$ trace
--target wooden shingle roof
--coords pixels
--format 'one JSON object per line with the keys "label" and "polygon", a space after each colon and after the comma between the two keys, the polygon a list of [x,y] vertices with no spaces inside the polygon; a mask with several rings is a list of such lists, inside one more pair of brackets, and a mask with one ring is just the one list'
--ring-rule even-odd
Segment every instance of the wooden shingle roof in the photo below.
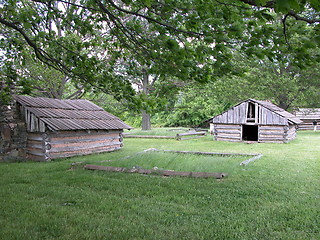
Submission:
{"label": "wooden shingle roof", "polygon": [[27,96],[17,95],[15,98],[17,102],[23,106],[25,110],[33,114],[51,130],[57,131],[60,130],[92,130],[105,129],[109,130],[114,129],[131,129],[133,128],[126,124],[117,117],[107,112],[100,107],[89,101],[80,99],[78,100],[64,100],[44,98],[38,98]]}
{"label": "wooden shingle roof", "polygon": [[296,110],[294,114],[295,114],[296,117],[302,120],[320,120],[320,108],[300,108]]}
{"label": "wooden shingle roof", "polygon": [[287,111],[268,101],[264,101],[252,99],[248,99],[247,101],[250,101],[255,102],[277,114],[287,119],[291,122],[295,124],[297,124],[301,123],[301,120],[299,118]]}

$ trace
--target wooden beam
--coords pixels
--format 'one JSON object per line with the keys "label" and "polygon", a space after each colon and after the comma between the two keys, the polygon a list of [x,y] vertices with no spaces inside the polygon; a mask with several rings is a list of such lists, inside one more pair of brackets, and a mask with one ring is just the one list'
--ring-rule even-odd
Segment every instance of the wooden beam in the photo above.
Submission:
{"label": "wooden beam", "polygon": [[174,136],[164,136],[148,135],[123,135],[124,138],[142,138],[157,139],[173,139],[176,137]]}
{"label": "wooden beam", "polygon": [[85,169],[90,170],[99,170],[113,172],[135,173],[144,174],[152,174],[164,176],[178,176],[185,177],[206,178],[212,178],[221,179],[227,176],[227,174],[225,173],[211,172],[184,172],[180,171],[162,170],[150,170],[139,168],[130,168],[114,167],[108,166],[90,165],[88,164],[84,166]]}

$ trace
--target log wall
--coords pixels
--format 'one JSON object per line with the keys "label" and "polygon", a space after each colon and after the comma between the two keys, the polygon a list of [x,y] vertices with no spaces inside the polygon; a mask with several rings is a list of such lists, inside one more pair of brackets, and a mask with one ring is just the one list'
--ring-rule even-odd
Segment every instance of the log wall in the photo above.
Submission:
{"label": "log wall", "polygon": [[288,142],[296,138],[296,133],[297,127],[293,125],[289,125],[286,130],[285,138],[285,142]]}
{"label": "log wall", "polygon": [[259,126],[258,139],[259,142],[275,142],[279,143],[284,142],[286,141],[285,137],[286,131],[286,126],[279,126],[269,125],[271,126],[265,125],[267,126]]}
{"label": "log wall", "polygon": [[78,131],[61,131],[57,132],[35,133],[28,133],[27,150],[28,158],[40,161],[48,161],[52,159],[62,158],[67,157],[112,151],[122,148],[122,130],[92,130],[90,131],[80,130]]}
{"label": "log wall", "polygon": [[242,127],[241,125],[231,124],[214,124],[214,139],[218,141],[242,141]]}
{"label": "log wall", "polygon": [[[301,119],[303,122],[298,125],[298,130],[314,130],[314,126],[313,123],[314,119]],[[318,122],[317,129],[320,129],[320,122]]]}
{"label": "log wall", "polygon": [[[260,125],[258,128],[258,142],[265,143],[269,142],[270,143],[281,143],[288,142],[296,138],[296,126],[294,125],[285,126],[271,125]],[[242,125],[222,124],[215,124],[213,132],[215,141],[243,141],[242,136]]]}

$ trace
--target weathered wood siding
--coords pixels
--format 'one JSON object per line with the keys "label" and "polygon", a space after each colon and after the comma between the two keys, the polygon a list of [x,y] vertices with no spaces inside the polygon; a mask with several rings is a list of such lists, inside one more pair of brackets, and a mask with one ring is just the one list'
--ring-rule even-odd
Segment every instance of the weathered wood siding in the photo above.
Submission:
{"label": "weathered wood siding", "polygon": [[[46,131],[46,127],[45,123],[38,118],[26,108],[24,110],[24,115],[27,128],[27,131],[30,132],[44,132]],[[20,111],[23,113],[22,108],[23,110],[22,106]]]}
{"label": "weathered wood siding", "polygon": [[[314,130],[313,119],[302,119],[302,124],[301,122],[298,126],[298,130]],[[320,129],[320,122],[318,122],[317,129]]]}
{"label": "weathered wood siding", "polygon": [[286,130],[284,130],[288,127],[284,126],[277,126],[273,125],[275,126],[259,126],[258,133],[258,142],[285,142],[285,136]]}
{"label": "weathered wood siding", "polygon": [[[213,123],[230,124],[245,124],[247,121],[248,106],[248,102],[244,102],[240,104],[217,116],[213,118]],[[255,111],[255,115],[254,122],[255,124],[266,125],[286,125],[288,124],[288,120],[284,117],[260,105],[256,104]]]}
{"label": "weathered wood siding", "polygon": [[246,122],[247,111],[248,107],[247,108],[248,104],[247,102],[244,102],[219,115],[214,118],[213,119],[213,123],[230,124],[242,124]]}
{"label": "weathered wood siding", "polygon": [[259,119],[258,124],[265,125],[287,125],[288,123],[287,119],[282,116],[279,115],[262,106],[259,106]]}
{"label": "weathered wood siding", "polygon": [[213,117],[212,122],[214,128],[213,132],[215,140],[226,141],[241,141],[247,139],[252,139],[253,141],[264,142],[287,142],[293,140],[296,136],[296,122],[293,115],[274,105],[268,102],[249,100],[250,101],[243,102],[233,107],[227,111],[217,116]]}
{"label": "weathered wood siding", "polygon": [[318,126],[320,123],[320,108],[298,108],[293,114],[303,122],[298,125],[298,130],[313,130],[314,128],[313,121],[318,121]]}
{"label": "weathered wood siding", "polygon": [[60,158],[104,152],[116,150],[122,148],[122,130],[94,130],[88,131],[80,130],[78,131],[61,131],[57,132],[35,133],[28,133],[28,137],[27,148],[28,157],[35,160],[44,160],[44,161],[52,159]]}
{"label": "weathered wood siding", "polygon": [[296,138],[296,131],[297,127],[294,125],[289,125],[287,128],[286,126],[285,142],[288,142]]}
{"label": "weathered wood siding", "polygon": [[[296,138],[296,125],[282,126],[272,125],[274,126],[266,125],[262,125],[258,127],[258,142],[281,143],[288,142]],[[218,141],[242,141],[242,125],[214,124],[214,139]]]}
{"label": "weathered wood siding", "polygon": [[243,126],[234,124],[235,125],[223,124],[215,124],[214,127],[214,139],[218,141],[242,141],[242,127]]}

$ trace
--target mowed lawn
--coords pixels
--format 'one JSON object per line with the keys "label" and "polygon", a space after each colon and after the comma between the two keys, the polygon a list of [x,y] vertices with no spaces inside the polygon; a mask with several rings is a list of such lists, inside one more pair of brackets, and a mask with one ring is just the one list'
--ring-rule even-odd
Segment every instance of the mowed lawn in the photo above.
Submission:
{"label": "mowed lawn", "polygon": [[[221,142],[213,141],[211,136],[192,140],[179,141],[168,139],[124,139],[124,148],[117,152],[72,158],[43,163],[36,162],[18,163],[0,163],[0,239],[158,239],[304,239],[320,239],[320,132],[298,132],[298,138],[287,144],[256,144]],[[145,175],[84,170],[80,165],[74,169],[70,169],[72,162],[108,165],[106,161],[110,160],[115,161],[130,156],[149,148],[168,150],[203,151],[235,153],[262,153],[263,157],[242,167],[232,160],[230,168],[226,167],[229,176],[223,180],[180,177],[163,177],[155,175]],[[151,157],[141,155],[140,161]]]}

